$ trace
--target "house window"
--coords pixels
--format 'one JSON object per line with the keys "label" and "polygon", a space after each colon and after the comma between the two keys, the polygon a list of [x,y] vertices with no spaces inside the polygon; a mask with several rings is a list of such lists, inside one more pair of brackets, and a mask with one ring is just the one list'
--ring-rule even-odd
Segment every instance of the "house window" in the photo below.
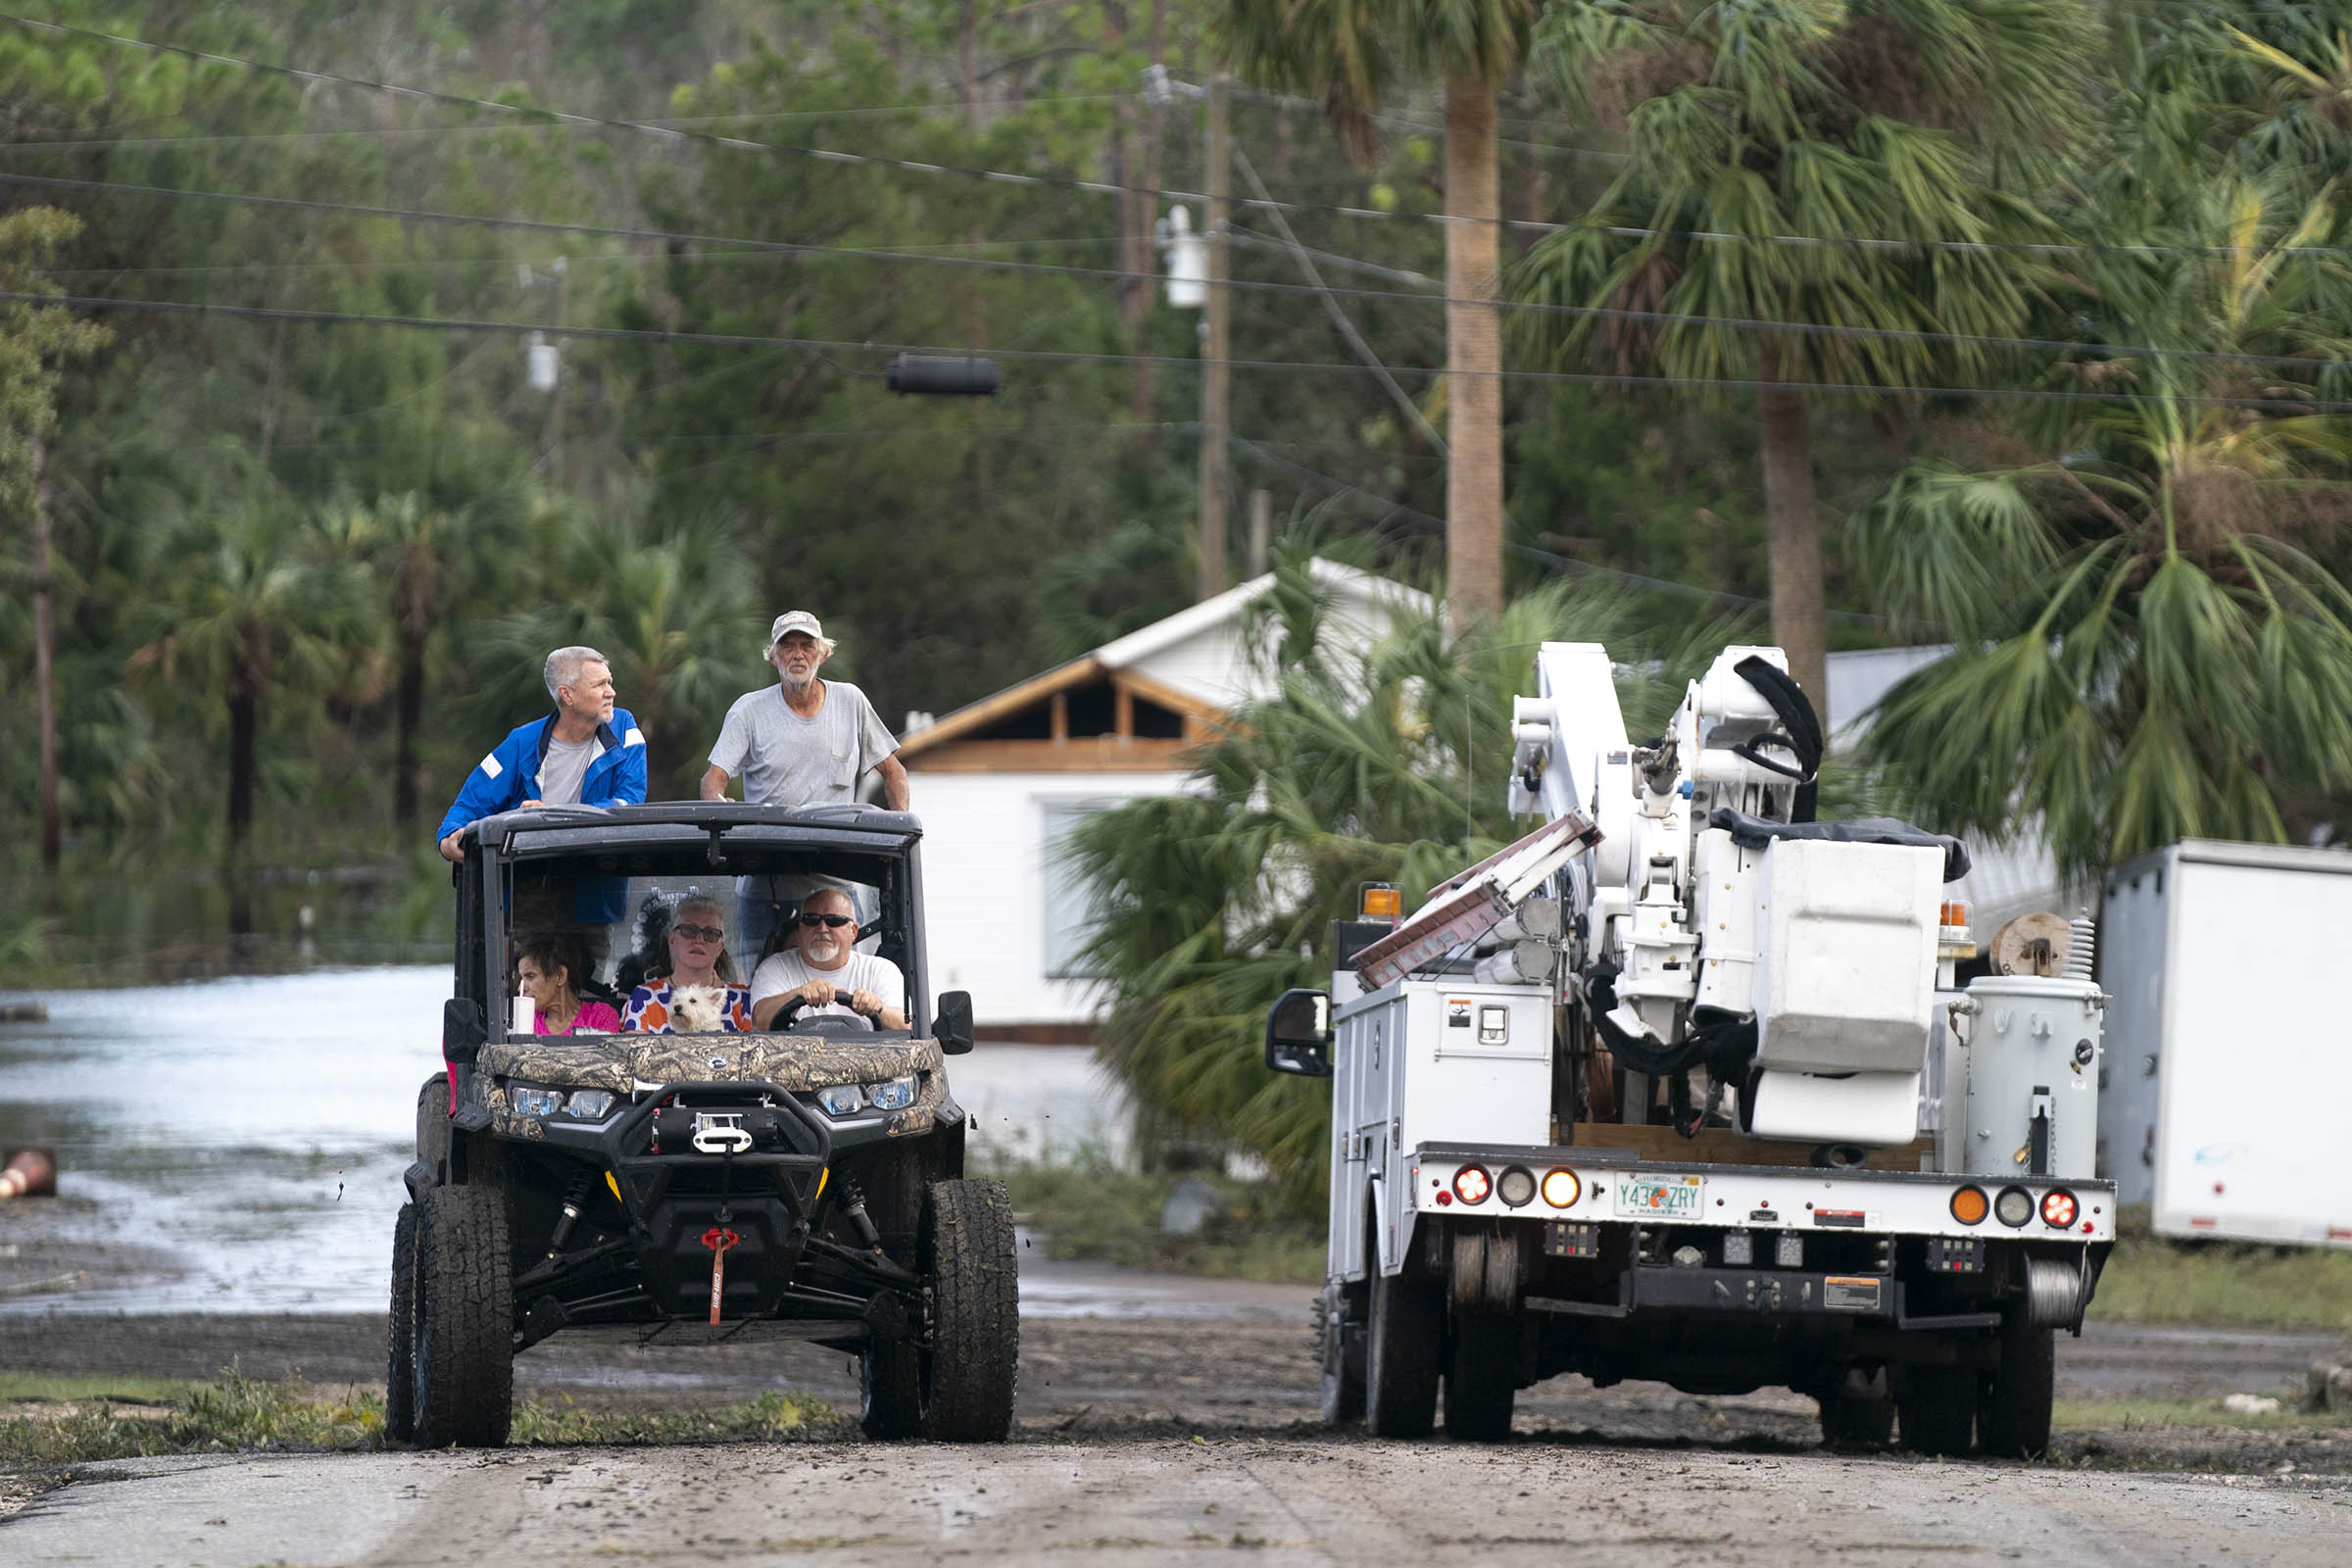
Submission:
{"label": "house window", "polygon": [[1099,979],[1103,971],[1088,961],[1084,952],[1092,937],[1096,899],[1093,885],[1068,856],[1068,835],[1087,817],[1117,803],[1105,800],[1041,802],[1043,863],[1043,951],[1045,975],[1050,978]]}

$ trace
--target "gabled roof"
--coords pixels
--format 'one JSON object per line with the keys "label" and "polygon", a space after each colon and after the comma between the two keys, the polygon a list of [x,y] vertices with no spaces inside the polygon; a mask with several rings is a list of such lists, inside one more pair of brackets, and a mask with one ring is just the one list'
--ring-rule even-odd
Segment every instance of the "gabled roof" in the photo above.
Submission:
{"label": "gabled roof", "polygon": [[[1271,573],[1259,576],[956,710],[902,738],[899,756],[903,761],[968,736],[1055,694],[1085,687],[1107,678],[1116,686],[1186,716],[1189,728],[1213,724],[1227,711],[1218,704],[1155,678],[1136,666],[1190,640],[1243,620],[1250,607],[1270,591],[1275,580]],[[1435,608],[1431,596],[1371,572],[1315,557],[1306,566],[1315,587],[1336,598],[1384,605],[1405,614],[1427,614]]]}

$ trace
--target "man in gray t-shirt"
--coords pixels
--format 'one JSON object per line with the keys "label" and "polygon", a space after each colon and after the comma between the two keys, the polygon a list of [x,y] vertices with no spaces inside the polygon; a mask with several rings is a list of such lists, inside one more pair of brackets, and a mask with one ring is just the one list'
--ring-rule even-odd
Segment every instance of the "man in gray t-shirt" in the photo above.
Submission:
{"label": "man in gray t-shirt", "polygon": [[[884,805],[895,811],[909,809],[910,794],[906,771],[896,758],[897,742],[860,690],[850,683],[820,679],[817,671],[836,647],[812,612],[793,610],[774,619],[765,658],[780,675],[777,685],[743,695],[729,710],[700,787],[703,800],[725,800],[730,778],[741,774],[748,803],[790,807],[856,802],[860,781],[867,772],[878,773]],[[745,879],[739,884],[741,936],[747,954],[758,955],[786,903],[808,891],[780,887],[785,878]]]}

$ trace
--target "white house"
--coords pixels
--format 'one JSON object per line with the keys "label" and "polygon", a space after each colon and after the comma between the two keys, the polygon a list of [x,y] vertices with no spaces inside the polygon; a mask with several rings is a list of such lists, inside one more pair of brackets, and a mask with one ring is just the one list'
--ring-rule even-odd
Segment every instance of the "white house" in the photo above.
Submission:
{"label": "white house", "polygon": [[[1187,788],[1191,752],[1239,705],[1272,690],[1265,627],[1252,609],[1274,583],[1263,575],[936,720],[908,726],[897,755],[910,775],[914,808],[926,825],[922,852],[928,938],[935,986],[971,991],[982,1031],[988,1037],[1045,1042],[1092,1040],[1096,987],[1078,971],[1084,900],[1055,852],[1063,835],[1083,814],[1140,796]],[[1308,568],[1325,601],[1324,639],[1371,642],[1399,614],[1426,615],[1435,608],[1429,596],[1371,573],[1318,559]]]}

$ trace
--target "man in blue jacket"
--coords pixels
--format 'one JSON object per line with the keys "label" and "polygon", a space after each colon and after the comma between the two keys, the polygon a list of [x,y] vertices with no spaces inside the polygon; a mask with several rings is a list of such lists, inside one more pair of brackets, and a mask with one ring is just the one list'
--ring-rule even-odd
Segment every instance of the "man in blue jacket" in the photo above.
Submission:
{"label": "man in blue jacket", "polygon": [[614,687],[608,661],[592,647],[572,646],[549,654],[543,676],[556,705],[554,713],[515,727],[469,774],[440,825],[440,852],[451,861],[463,861],[460,835],[473,822],[516,808],[581,804],[603,807],[642,803],[647,795],[647,764],[644,739],[631,714],[614,707]]}

